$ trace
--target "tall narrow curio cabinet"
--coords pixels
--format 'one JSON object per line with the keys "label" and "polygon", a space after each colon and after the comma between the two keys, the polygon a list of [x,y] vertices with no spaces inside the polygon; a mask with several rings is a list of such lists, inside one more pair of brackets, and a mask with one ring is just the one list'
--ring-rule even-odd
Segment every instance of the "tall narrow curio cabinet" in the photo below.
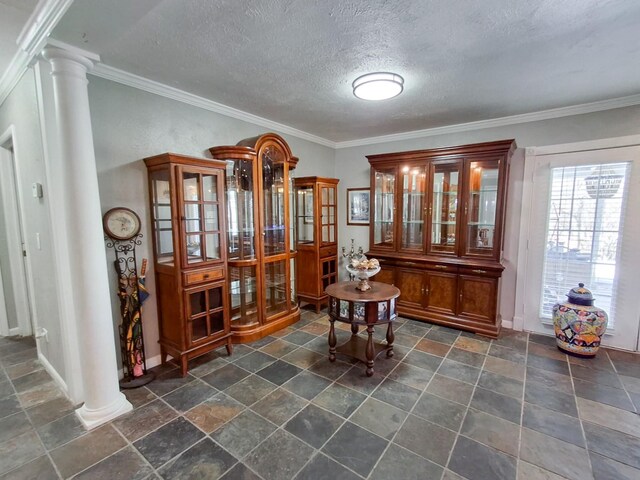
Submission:
{"label": "tall narrow curio cabinet", "polygon": [[395,284],[401,292],[398,302],[398,312],[403,315],[496,337],[502,323],[498,311],[501,274],[505,267],[501,264],[509,162],[516,143],[512,140],[485,143],[427,150],[403,152],[368,156],[371,167],[372,217],[370,224],[370,250],[367,255],[379,259],[382,269],[374,280]]}
{"label": "tall narrow curio cabinet", "polygon": [[213,147],[209,150],[213,158],[225,162],[226,168],[227,233],[228,245],[227,257],[228,273],[227,279],[231,329],[234,343],[242,343],[256,340],[293,323],[299,319],[300,313],[297,301],[295,267],[297,253],[295,247],[294,193],[291,171],[296,167],[298,159],[293,156],[287,143],[278,135],[269,133],[261,136],[243,140],[234,146]]}
{"label": "tall narrow curio cabinet", "polygon": [[296,224],[296,238],[298,257],[298,298],[315,306],[315,311],[319,312],[322,305],[328,302],[328,297],[325,292],[325,288],[337,281],[337,189],[338,179],[315,177],[302,177],[294,179],[295,191],[294,197],[296,204],[295,212]]}
{"label": "tall narrow curio cabinet", "polygon": [[155,273],[162,361],[165,362],[168,354],[179,361],[184,376],[187,372],[188,360],[194,358],[222,345],[226,345],[228,354],[232,354],[231,333],[227,306],[226,255],[224,185],[224,172],[227,165],[223,162],[189,157],[181,155],[168,153],[145,159],[148,171]]}

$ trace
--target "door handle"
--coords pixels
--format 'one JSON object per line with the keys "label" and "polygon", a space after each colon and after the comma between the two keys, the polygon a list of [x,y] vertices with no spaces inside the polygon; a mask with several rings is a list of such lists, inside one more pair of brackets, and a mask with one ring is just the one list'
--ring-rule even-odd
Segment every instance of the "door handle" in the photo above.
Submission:
{"label": "door handle", "polygon": [[486,270],[476,269],[472,270],[473,274],[474,273],[484,274],[487,273]]}
{"label": "door handle", "polygon": [[447,269],[448,267],[444,265],[435,265],[434,268],[439,269]]}

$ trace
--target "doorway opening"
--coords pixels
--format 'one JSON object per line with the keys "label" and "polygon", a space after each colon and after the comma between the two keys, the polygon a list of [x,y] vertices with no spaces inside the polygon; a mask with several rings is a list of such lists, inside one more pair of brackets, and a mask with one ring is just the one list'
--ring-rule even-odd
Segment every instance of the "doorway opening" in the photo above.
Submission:
{"label": "doorway opening", "polygon": [[8,130],[4,135],[0,136],[0,336],[31,336],[33,332],[32,315],[30,303],[30,294],[27,279],[27,271],[25,263],[27,253],[20,204],[19,187],[16,174],[18,170],[16,165],[12,129]]}

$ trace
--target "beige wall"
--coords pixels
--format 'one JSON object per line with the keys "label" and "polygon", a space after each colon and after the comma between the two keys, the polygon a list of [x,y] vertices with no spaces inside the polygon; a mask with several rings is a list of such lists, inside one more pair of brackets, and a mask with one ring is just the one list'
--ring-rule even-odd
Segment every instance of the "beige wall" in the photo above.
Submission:
{"label": "beige wall", "polygon": [[[101,201],[103,213],[116,206],[126,206],[137,212],[142,220],[143,243],[137,250],[138,259],[149,258],[152,265],[152,249],[149,225],[147,176],[143,158],[168,151],[201,157],[208,156],[208,147],[223,145],[235,145],[239,140],[268,132],[265,128],[162,97],[96,77],[89,76],[89,95]],[[334,173],[334,151],[330,148],[283,134],[294,155],[299,156],[299,163],[294,176],[318,175],[332,177]],[[143,306],[143,321],[147,358],[159,355],[157,314],[153,273],[152,267],[148,273],[147,286],[153,296]],[[113,300],[114,324],[119,324],[115,271],[110,263],[109,268]],[[109,262],[113,257],[113,252],[107,252]]]}
{"label": "beige wall", "polygon": [[[38,341],[40,351],[61,377],[65,380],[65,364],[59,311],[57,286],[53,280],[55,276],[54,254],[51,239],[49,202],[44,161],[34,72],[29,68],[12,92],[0,107],[0,134],[5,132],[12,124],[15,128],[14,148],[18,165],[17,180],[22,210],[25,214],[22,219],[31,277],[33,281],[32,301],[34,324],[48,330],[48,336]],[[44,197],[39,199],[33,197],[31,187],[34,182],[43,183]],[[41,249],[37,249],[36,234],[40,235]],[[74,288],[74,286],[64,286],[61,288]]]}

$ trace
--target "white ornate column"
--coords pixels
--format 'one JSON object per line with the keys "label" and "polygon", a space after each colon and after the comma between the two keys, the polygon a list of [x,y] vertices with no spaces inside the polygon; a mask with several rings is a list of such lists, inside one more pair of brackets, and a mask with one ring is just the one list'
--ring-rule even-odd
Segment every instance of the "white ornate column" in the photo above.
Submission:
{"label": "white ornate column", "polygon": [[43,57],[50,63],[53,81],[56,127],[55,133],[58,145],[56,158],[51,159],[52,167],[65,173],[53,178],[48,188],[60,195],[64,212],[59,219],[53,219],[53,236],[64,240],[65,257],[71,260],[66,269],[70,277],[66,288],[71,290],[72,305],[70,309],[76,327],[84,404],[75,412],[87,428],[94,428],[132,409],[131,405],[119,390],[115,338],[102,225],[97,173],[89,105],[87,72],[94,65],[90,59],[74,50],[50,46],[44,49]]}

